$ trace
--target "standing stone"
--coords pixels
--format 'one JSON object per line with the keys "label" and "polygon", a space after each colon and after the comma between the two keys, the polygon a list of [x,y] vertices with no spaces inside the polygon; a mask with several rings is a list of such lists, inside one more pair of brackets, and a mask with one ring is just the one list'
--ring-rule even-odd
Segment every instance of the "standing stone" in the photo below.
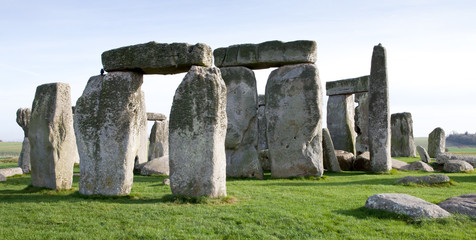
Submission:
{"label": "standing stone", "polygon": [[445,131],[441,128],[438,127],[433,130],[429,135],[428,140],[428,152],[430,157],[435,158],[437,157],[439,153],[444,153],[445,151],[445,144],[446,140],[445,135]]}
{"label": "standing stone", "polygon": [[339,162],[336,156],[334,146],[328,129],[323,127],[322,132],[322,140],[323,154],[323,158],[324,168],[325,168],[330,171],[337,172],[341,172],[341,169],[339,165]]}
{"label": "standing stone", "polygon": [[191,197],[198,197],[202,196],[215,197],[226,196],[226,165],[225,142],[227,125],[226,104],[226,86],[219,69],[214,67],[209,68],[193,66],[184,78],[182,82],[176,90],[170,114],[169,131],[169,147],[170,185],[173,194]]}
{"label": "standing stone", "polygon": [[355,154],[355,142],[356,134],[354,128],[354,117],[355,113],[353,95],[333,95],[329,96],[327,104],[327,126],[331,135],[334,145],[335,149],[343,150]]}
{"label": "standing stone", "polygon": [[255,75],[252,70],[244,67],[226,67],[220,69],[222,77],[226,85],[227,93],[227,106],[226,110],[228,122],[225,144],[227,162],[226,167],[227,176],[232,177],[250,177],[263,178],[263,171],[258,158],[257,143],[258,136],[257,109],[257,103],[258,99]]}
{"label": "standing stone", "polygon": [[143,135],[143,128],[146,124],[147,119],[143,94],[141,87],[143,80],[142,74],[131,72],[110,72],[106,75],[91,77],[82,95],[76,103],[75,120],[75,128],[80,156],[80,170],[79,193],[85,195],[126,195],[130,193],[133,182],[133,172],[135,160],[139,158],[143,151],[141,139]]}
{"label": "standing stone", "polygon": [[390,123],[388,86],[385,48],[380,44],[374,47],[373,52],[371,66],[371,71],[369,83],[369,135],[369,146],[372,170],[377,172],[382,171],[389,171],[392,167],[392,163],[390,151],[391,136],[390,127]]}
{"label": "standing stone", "polygon": [[22,126],[22,128],[24,132],[24,140],[23,140],[21,152],[18,161],[18,166],[22,169],[24,173],[29,173],[31,168],[30,159],[30,146],[28,136],[28,128],[30,120],[31,114],[31,109],[29,108],[19,108],[16,113],[16,121],[21,128]]}
{"label": "standing stone", "polygon": [[149,146],[149,153],[148,157],[149,161],[153,159],[161,157],[169,154],[169,146],[168,141],[169,135],[169,131],[168,127],[169,123],[166,119],[162,121],[155,121],[153,126],[152,127],[150,136],[149,141],[150,141]]}
{"label": "standing stone", "polygon": [[44,187],[54,189],[70,189],[72,185],[73,175],[73,167],[74,163],[78,158],[78,151],[76,145],[75,133],[73,127],[73,117],[71,105],[70,90],[70,86],[65,83],[52,83],[38,86],[32,106],[31,116],[28,135],[30,144],[31,176],[32,185],[36,187]]}
{"label": "standing stone", "polygon": [[322,135],[322,90],[317,67],[313,64],[298,64],[281,67],[271,72],[266,87],[266,108],[267,134],[269,150],[269,155],[271,162],[271,176],[277,178],[282,178],[298,176],[322,176],[324,171],[323,166]]}
{"label": "standing stone", "polygon": [[402,157],[416,157],[415,145],[413,135],[413,123],[411,113],[406,112],[402,113],[391,114],[391,157],[397,156]]}
{"label": "standing stone", "polygon": [[359,154],[370,151],[369,150],[368,127],[369,101],[368,103],[368,92],[358,93],[354,95],[355,102],[359,105],[355,109],[355,118],[354,116],[355,121],[356,141],[355,146],[356,144],[356,150],[357,154]]}
{"label": "standing stone", "polygon": [[266,126],[265,105],[266,107],[265,100],[265,95],[259,95],[258,98],[258,146],[259,160],[261,164],[262,169],[268,171],[272,170],[271,169],[271,164],[269,160],[268,153],[268,146],[266,134]]}
{"label": "standing stone", "polygon": [[428,163],[431,161],[431,157],[430,159],[429,155],[426,150],[421,146],[419,144],[416,148],[420,156],[421,161],[427,163]]}

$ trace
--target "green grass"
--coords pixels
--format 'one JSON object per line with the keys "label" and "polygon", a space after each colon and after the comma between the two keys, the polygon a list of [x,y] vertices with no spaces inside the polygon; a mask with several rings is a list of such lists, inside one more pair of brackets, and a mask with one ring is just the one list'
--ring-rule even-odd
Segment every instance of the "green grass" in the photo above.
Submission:
{"label": "green grass", "polygon": [[428,137],[416,137],[414,138],[415,146],[421,145],[419,146],[421,146],[428,150]]}
{"label": "green grass", "polygon": [[11,157],[18,157],[20,154],[22,146],[22,142],[0,142],[0,158]]}
{"label": "green grass", "polygon": [[381,175],[362,172],[327,173],[323,179],[298,178],[290,179],[270,179],[267,172],[265,180],[227,179],[227,192],[230,197],[217,200],[203,199],[194,202],[186,199],[176,198],[171,195],[170,187],[162,184],[163,176],[134,176],[134,185],[130,196],[122,197],[84,197],[78,194],[78,177],[74,177],[73,190],[57,191],[27,187],[31,184],[29,175],[11,178],[6,182],[0,183],[0,239],[472,239],[476,234],[476,219],[460,216],[437,220],[414,220],[384,212],[368,210],[363,207],[367,198],[376,193],[405,193],[436,203],[453,196],[474,192],[476,188],[476,174],[448,174],[457,184],[443,187],[419,186],[404,186],[396,184],[397,179],[410,175],[423,175],[431,173],[393,171],[395,173]]}
{"label": "green grass", "polygon": [[476,148],[463,148],[453,147],[449,147],[448,150],[448,152],[460,154],[467,154],[476,155]]}

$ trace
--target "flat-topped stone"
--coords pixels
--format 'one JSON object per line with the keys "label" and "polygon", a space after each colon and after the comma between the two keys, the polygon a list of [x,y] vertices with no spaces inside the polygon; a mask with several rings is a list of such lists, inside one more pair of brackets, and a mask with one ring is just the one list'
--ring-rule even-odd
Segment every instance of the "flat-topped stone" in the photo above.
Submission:
{"label": "flat-topped stone", "polygon": [[147,114],[147,120],[150,121],[163,121],[167,119],[167,118],[164,114],[160,113],[156,113],[149,112],[145,113]]}
{"label": "flat-topped stone", "polygon": [[476,155],[458,154],[457,154],[445,152],[443,153],[439,153],[437,157],[436,158],[436,162],[439,164],[445,164],[447,161],[452,160],[462,160],[466,162],[467,162],[473,166],[473,168],[476,167]]}
{"label": "flat-topped stone", "polygon": [[355,93],[368,92],[369,90],[369,80],[370,76],[366,74],[366,76],[357,77],[357,78],[346,79],[328,82],[326,82],[326,96],[339,95],[353,94]]}
{"label": "flat-topped stone", "polygon": [[23,174],[23,171],[21,167],[16,167],[14,168],[10,168],[0,169],[0,175],[5,177],[10,177],[15,175],[19,175]]}
{"label": "flat-topped stone", "polygon": [[224,48],[215,49],[213,53],[215,60],[215,65],[218,67],[241,66],[247,67],[251,69],[261,69],[301,63],[315,63],[317,58],[317,45],[316,41],[301,40],[291,42],[271,41],[255,44],[244,44],[234,45]]}
{"label": "flat-topped stone", "polygon": [[450,178],[446,175],[442,174],[432,174],[434,175],[420,176],[407,176],[397,180],[397,183],[402,184],[407,184],[411,183],[420,184],[438,184],[450,182]]}
{"label": "flat-topped stone", "polygon": [[209,67],[213,65],[212,50],[207,44],[199,43],[192,45],[185,43],[158,43],[153,41],[147,43],[128,46],[123,47],[106,51],[102,55],[102,63],[105,71],[135,71],[147,74],[175,74],[189,71],[192,65],[203,66]]}
{"label": "flat-topped stone", "polygon": [[471,194],[466,194],[450,198],[442,202],[438,203],[438,207],[439,206],[447,211],[451,213],[455,213],[467,215],[474,217],[476,217],[476,193],[469,193]]}

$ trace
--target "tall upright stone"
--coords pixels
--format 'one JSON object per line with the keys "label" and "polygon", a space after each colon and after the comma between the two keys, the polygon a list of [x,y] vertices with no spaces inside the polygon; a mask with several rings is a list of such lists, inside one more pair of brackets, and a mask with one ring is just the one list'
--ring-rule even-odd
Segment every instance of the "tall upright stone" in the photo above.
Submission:
{"label": "tall upright stone", "polygon": [[355,111],[354,106],[354,99],[352,94],[347,95],[333,95],[329,96],[327,104],[327,127],[331,135],[334,146],[335,149],[342,150],[353,153],[355,156],[355,144],[356,134],[354,129],[355,125],[354,120]]}
{"label": "tall upright stone", "polygon": [[408,157],[416,157],[416,151],[413,134],[413,124],[412,117],[411,113],[407,112],[391,114],[391,156]]}
{"label": "tall upright stone", "polygon": [[390,124],[389,97],[386,59],[386,49],[380,44],[374,47],[371,64],[371,72],[369,82],[369,127],[368,131],[369,137],[369,146],[372,171],[387,171],[392,169],[392,163],[390,151],[391,137]]}
{"label": "tall upright stone", "polygon": [[38,86],[32,106],[28,136],[31,149],[30,153],[31,167],[31,181],[33,186],[38,187],[44,187],[54,189],[70,189],[72,185],[73,175],[73,166],[78,157],[78,151],[76,145],[75,133],[73,127],[73,118],[70,93],[70,86],[65,83],[51,83]]}
{"label": "tall upright stone", "polygon": [[258,135],[257,109],[258,99],[255,75],[252,70],[245,67],[225,67],[220,69],[222,77],[226,85],[227,93],[227,110],[226,108],[228,122],[225,145],[227,162],[226,164],[227,172],[227,176],[234,177],[246,177],[263,178],[263,171],[260,163],[258,157],[257,145]]}
{"label": "tall upright stone", "polygon": [[271,176],[277,178],[281,178],[299,176],[322,176],[324,170],[323,166],[322,135],[322,90],[317,67],[313,64],[296,64],[281,67],[270,73],[266,87],[266,108],[267,134],[269,150],[269,156],[271,160]]}
{"label": "tall upright stone", "polygon": [[368,127],[369,102],[368,101],[368,92],[364,92],[362,93],[358,93],[354,95],[355,102],[358,104],[355,110],[355,118],[354,116],[355,121],[356,141],[356,150],[357,154],[361,154],[369,151]]}
{"label": "tall upright stone", "polygon": [[211,197],[226,196],[226,165],[225,142],[227,125],[226,104],[226,86],[219,69],[214,67],[209,68],[193,66],[184,78],[182,82],[176,90],[170,114],[169,133],[170,186],[173,194],[194,197],[206,196]]}
{"label": "tall upright stone", "polygon": [[130,193],[133,182],[133,174],[134,164],[143,150],[142,145],[143,128],[146,124],[147,118],[143,94],[141,87],[143,80],[142,74],[131,72],[110,72],[104,76],[95,76],[90,78],[82,95],[77,101],[74,119],[74,123],[80,157],[80,170],[79,193],[85,195],[126,195]]}
{"label": "tall upright stone", "polygon": [[152,126],[151,133],[149,139],[149,156],[148,154],[149,161],[153,159],[168,155],[169,153],[169,142],[168,144],[169,131],[168,127],[169,123],[167,119],[162,121],[154,121],[154,125]]}
{"label": "tall upright stone", "polygon": [[444,153],[445,151],[446,141],[445,132],[442,128],[438,127],[437,127],[429,134],[428,141],[428,153],[430,157],[435,158],[437,157],[439,153]]}
{"label": "tall upright stone", "polygon": [[31,114],[31,109],[29,108],[19,108],[16,113],[16,121],[21,128],[22,126],[22,128],[24,132],[24,139],[22,145],[22,147],[18,161],[18,167],[22,168],[23,173],[29,173],[31,168],[30,159],[30,146],[28,136],[28,128],[30,120]]}
{"label": "tall upright stone", "polygon": [[266,132],[266,123],[265,108],[266,104],[265,101],[265,96],[266,95],[262,94],[258,96],[258,131],[258,148],[259,160],[261,164],[263,171],[270,171],[271,169],[271,164],[268,155],[268,146]]}

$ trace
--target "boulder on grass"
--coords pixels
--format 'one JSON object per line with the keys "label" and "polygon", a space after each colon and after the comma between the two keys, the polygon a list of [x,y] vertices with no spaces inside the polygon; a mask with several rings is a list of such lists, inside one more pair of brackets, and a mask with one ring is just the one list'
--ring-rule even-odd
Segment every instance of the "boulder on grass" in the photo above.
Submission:
{"label": "boulder on grass", "polygon": [[368,151],[361,154],[356,157],[353,163],[353,170],[362,171],[371,171],[372,169],[370,159],[370,151],[369,153]]}
{"label": "boulder on grass", "polygon": [[443,169],[447,172],[454,173],[469,171],[473,171],[474,169],[471,164],[468,163],[462,160],[448,160],[444,165]]}
{"label": "boulder on grass", "polygon": [[402,178],[398,180],[397,181],[398,184],[406,184],[410,183],[421,184],[438,184],[450,182],[450,178],[446,175],[440,174],[432,174],[434,175],[420,176],[407,176]]}
{"label": "boulder on grass", "polygon": [[408,170],[412,171],[419,170],[427,172],[433,172],[434,170],[431,166],[426,163],[425,163],[421,161],[417,161],[403,167],[401,170]]}
{"label": "boulder on grass", "polygon": [[355,159],[354,154],[341,150],[335,150],[335,154],[339,163],[341,169],[345,171],[353,170],[352,169],[353,163]]}
{"label": "boulder on grass", "polygon": [[455,213],[467,215],[474,217],[476,217],[476,193],[469,193],[471,194],[466,194],[450,198],[442,202],[438,203],[438,207],[439,206],[447,211],[451,213]]}
{"label": "boulder on grass", "polygon": [[425,148],[421,147],[423,146],[418,145],[417,148],[416,148],[420,156],[420,158],[423,162],[428,163],[432,160],[431,159],[428,153]]}
{"label": "boulder on grass", "polygon": [[408,170],[405,168],[407,168],[409,164],[405,162],[392,158],[392,167],[393,169],[402,170]]}
{"label": "boulder on grass", "polygon": [[156,158],[144,164],[141,168],[141,170],[140,174],[143,175],[169,175],[169,159],[168,155],[157,158]]}

